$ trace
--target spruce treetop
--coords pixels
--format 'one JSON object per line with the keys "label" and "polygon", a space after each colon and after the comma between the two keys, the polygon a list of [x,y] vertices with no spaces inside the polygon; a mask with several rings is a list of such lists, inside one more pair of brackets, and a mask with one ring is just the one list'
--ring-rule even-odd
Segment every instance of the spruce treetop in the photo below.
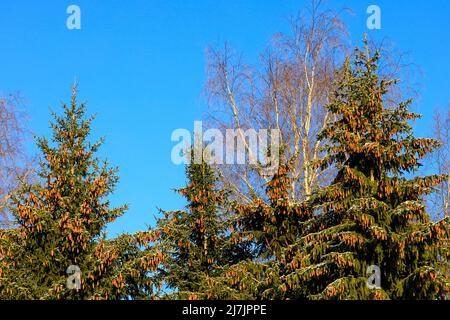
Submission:
{"label": "spruce treetop", "polygon": [[[389,108],[383,98],[397,80],[387,80],[380,77],[378,69],[380,52],[371,53],[366,40],[364,50],[356,49],[351,60],[347,59],[341,71],[339,82],[331,103],[326,107],[336,118],[319,135],[319,139],[324,140],[326,156],[318,163],[324,168],[335,166],[339,172],[330,185],[315,191],[309,201],[318,214],[311,233],[301,238],[298,243],[300,264],[305,264],[304,268],[293,270],[289,279],[310,287],[310,298],[440,298],[448,291],[448,276],[439,271],[448,243],[448,221],[431,222],[422,197],[430,192],[445,176],[408,177],[421,166],[421,159],[439,145],[437,140],[414,137],[410,122],[420,116],[409,111],[411,99]],[[381,270],[382,284],[379,290],[368,290],[366,270],[369,265],[378,265]]]}

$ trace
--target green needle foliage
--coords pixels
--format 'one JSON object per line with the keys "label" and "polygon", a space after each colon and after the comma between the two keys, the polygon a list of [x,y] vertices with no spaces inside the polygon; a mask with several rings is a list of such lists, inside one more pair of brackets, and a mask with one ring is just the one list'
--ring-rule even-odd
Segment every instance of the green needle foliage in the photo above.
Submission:
{"label": "green needle foliage", "polygon": [[190,164],[186,166],[187,187],[177,190],[187,201],[186,211],[179,211],[163,212],[164,217],[158,220],[156,230],[159,237],[156,244],[156,248],[165,254],[159,269],[158,277],[169,289],[169,293],[163,298],[194,299],[225,299],[242,298],[238,289],[225,286],[228,280],[226,272],[229,266],[248,256],[248,251],[245,245],[232,243],[230,231],[230,220],[225,206],[227,202],[226,192],[217,187],[218,178],[212,167],[204,161],[198,164],[194,163],[193,152]]}
{"label": "green needle foliage", "polygon": [[[330,186],[315,191],[309,202],[317,213],[316,218],[310,223],[310,231],[299,239],[296,245],[288,249],[286,255],[293,255],[291,273],[284,279],[291,295],[295,295],[301,287],[312,299],[440,299],[450,292],[448,273],[441,270],[448,265],[449,218],[433,223],[425,209],[424,195],[433,192],[433,188],[446,177],[442,176],[410,177],[421,165],[420,160],[440,144],[437,140],[414,137],[409,121],[420,117],[408,110],[411,100],[388,107],[384,97],[397,81],[381,79],[378,73],[380,54],[377,50],[372,56],[366,41],[365,50],[356,49],[351,62],[347,60],[342,70],[340,80],[332,101],[326,108],[338,119],[331,123],[319,134],[319,138],[326,142],[326,155],[318,164],[324,168],[335,166],[339,172]],[[366,269],[371,265],[377,265],[381,271],[381,289],[368,289]]]}
{"label": "green needle foliage", "polygon": [[[15,217],[16,228],[0,229],[0,299],[434,299],[447,299],[450,295],[449,253],[450,217],[433,222],[426,210],[425,199],[448,175],[417,176],[422,160],[440,144],[435,139],[415,138],[410,122],[421,116],[409,110],[412,100],[395,104],[387,97],[398,81],[382,78],[379,71],[380,51],[371,52],[365,40],[365,49],[357,49],[340,70],[334,93],[326,107],[331,120],[317,136],[324,146],[323,157],[314,165],[322,169],[333,169],[337,174],[327,186],[318,186],[306,200],[299,202],[289,196],[292,184],[290,161],[283,159],[275,173],[264,186],[267,194],[248,203],[232,201],[213,168],[204,160],[197,164],[191,151],[191,164],[186,166],[187,186],[176,191],[188,202],[184,210],[163,212],[153,229],[110,239],[105,238],[105,227],[124,213],[126,206],[111,208],[108,198],[118,182],[117,170],[94,156],[102,142],[89,143],[92,118],[87,118],[85,104],[77,104],[74,86],[71,105],[64,105],[63,116],[54,115],[52,140],[37,139],[42,156],[36,184],[25,183],[11,198],[11,211]],[[79,289],[67,289],[68,266],[76,266],[81,272]],[[379,267],[381,283],[376,289],[368,285],[368,268]]]}
{"label": "green needle foliage", "polygon": [[[74,87],[71,104],[63,106],[64,112],[62,116],[54,115],[54,121],[50,124],[53,131],[51,144],[45,137],[37,140],[42,156],[39,172],[39,183],[31,185],[27,184],[13,197],[12,208],[17,228],[1,231],[0,236],[0,297],[10,299],[125,299],[135,296],[139,297],[149,289],[145,273],[135,261],[140,253],[136,239],[131,236],[124,235],[116,239],[106,241],[104,232],[106,225],[124,213],[126,206],[111,209],[107,196],[113,191],[118,179],[116,175],[117,169],[109,168],[107,162],[102,162],[94,156],[103,141],[92,144],[88,142],[92,118],[85,118],[85,104],[78,105],[76,101],[76,87]],[[70,289],[66,287],[68,277],[67,268],[73,265],[81,270],[81,289]]]}
{"label": "green needle foliage", "polygon": [[238,265],[234,266],[235,271],[233,275],[234,279],[241,284],[241,290],[246,291],[255,298],[278,299],[285,297],[285,287],[282,282],[282,277],[289,268],[286,264],[291,262],[285,258],[285,249],[296,243],[297,238],[308,228],[305,222],[311,219],[312,213],[304,203],[298,203],[291,201],[289,196],[291,181],[289,175],[290,163],[281,165],[266,186],[266,199],[257,198],[251,204],[239,204],[234,207],[237,214],[236,221],[236,238],[240,241],[251,241],[254,249],[255,258],[252,262],[244,261]]}

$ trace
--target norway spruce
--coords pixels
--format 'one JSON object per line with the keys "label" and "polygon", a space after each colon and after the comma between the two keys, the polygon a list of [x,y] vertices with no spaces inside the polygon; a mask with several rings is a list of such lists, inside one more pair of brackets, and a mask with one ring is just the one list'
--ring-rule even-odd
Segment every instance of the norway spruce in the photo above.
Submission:
{"label": "norway spruce", "polygon": [[158,220],[155,231],[158,237],[154,250],[160,250],[165,254],[157,277],[170,288],[170,292],[165,297],[184,299],[230,299],[240,297],[239,291],[224,285],[228,281],[226,271],[230,265],[244,258],[248,254],[245,246],[233,244],[230,237],[230,222],[226,206],[227,199],[225,191],[218,188],[218,178],[212,167],[203,159],[200,164],[192,161],[186,167],[187,186],[176,191],[187,200],[186,210],[163,212],[164,216]]}
{"label": "norway spruce", "polygon": [[234,280],[241,284],[241,290],[246,291],[255,298],[267,298],[276,299],[285,298],[286,286],[283,281],[286,271],[290,270],[289,265],[291,261],[286,258],[286,249],[296,243],[297,239],[304,233],[307,228],[306,222],[311,219],[312,213],[307,204],[292,201],[289,195],[291,183],[291,178],[289,177],[290,163],[280,164],[278,169],[266,185],[266,198],[256,198],[252,203],[235,205],[236,217],[235,221],[236,231],[234,238],[238,241],[251,241],[254,255],[253,261],[244,261],[232,267]]}
{"label": "norway spruce", "polygon": [[[443,271],[448,262],[449,219],[432,222],[426,210],[424,199],[444,177],[435,175],[422,177],[416,175],[422,159],[440,144],[435,139],[415,138],[410,122],[420,116],[408,110],[412,100],[390,106],[384,97],[398,81],[383,79],[379,75],[380,52],[371,53],[366,42],[365,50],[356,49],[351,61],[347,60],[342,70],[336,92],[327,108],[337,118],[320,133],[319,138],[326,143],[326,156],[318,163],[324,168],[335,166],[338,172],[331,184],[314,192],[309,202],[318,215],[310,224],[311,230],[297,241],[296,246],[289,248],[289,253],[296,252],[292,262],[291,274],[284,279],[293,294],[298,287],[307,288],[308,298],[321,299],[440,299],[445,297],[450,291],[448,273]],[[368,266],[377,266],[380,270],[381,287],[377,288],[368,286]]]}
{"label": "norway spruce", "polygon": [[[111,208],[108,198],[118,181],[115,168],[110,168],[106,162],[101,162],[95,155],[102,141],[91,144],[88,139],[91,131],[91,118],[86,116],[86,106],[76,102],[76,90],[74,86],[71,103],[63,106],[63,112],[61,116],[53,114],[54,120],[51,124],[52,134],[51,140],[41,138],[37,140],[39,149],[42,154],[38,175],[39,181],[35,184],[27,184],[13,197],[12,210],[17,228],[2,231],[0,235],[0,297],[11,299],[126,299],[132,296],[141,297],[148,292],[149,285],[146,276],[137,259],[141,253],[134,238],[128,235],[123,235],[116,239],[109,240],[105,239],[105,227],[125,212],[126,207]],[[80,278],[71,277],[79,273]]]}

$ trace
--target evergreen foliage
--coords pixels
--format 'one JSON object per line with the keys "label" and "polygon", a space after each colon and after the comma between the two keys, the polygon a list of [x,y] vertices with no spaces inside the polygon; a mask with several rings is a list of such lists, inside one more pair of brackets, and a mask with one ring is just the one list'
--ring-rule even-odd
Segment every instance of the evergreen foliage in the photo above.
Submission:
{"label": "evergreen foliage", "polygon": [[[16,227],[0,230],[0,299],[434,299],[447,299],[450,293],[449,246],[450,216],[438,221],[431,221],[424,200],[448,175],[418,176],[424,158],[441,144],[437,140],[415,137],[411,124],[419,115],[410,111],[411,100],[395,104],[385,98],[399,81],[380,77],[380,51],[371,52],[366,40],[364,49],[357,49],[340,69],[335,91],[326,107],[332,119],[317,136],[324,146],[323,157],[314,165],[324,170],[332,167],[337,173],[328,185],[318,186],[306,200],[296,201],[289,194],[292,184],[292,162],[283,158],[277,170],[265,185],[265,197],[255,196],[249,204],[232,200],[213,167],[204,159],[196,164],[192,151],[190,164],[186,166],[187,186],[176,191],[188,202],[184,210],[162,211],[153,229],[132,234],[123,234],[115,238],[106,238],[106,226],[125,213],[126,206],[112,208],[108,199],[118,182],[117,169],[94,156],[104,140],[91,144],[89,139],[93,117],[87,117],[85,104],[77,104],[74,86],[70,105],[64,105],[62,116],[53,114],[52,139],[40,138],[36,142],[42,155],[36,184],[25,183],[11,198],[11,209]],[[368,285],[368,269],[371,265],[380,268],[381,286],[375,289]],[[70,265],[82,271],[79,289],[67,288]]]}
{"label": "evergreen foliage", "polygon": [[164,282],[170,292],[163,298],[200,299],[229,299],[241,297],[239,291],[234,288],[225,286],[224,283],[228,280],[225,272],[229,266],[249,256],[249,251],[245,244],[233,244],[230,228],[229,212],[225,206],[227,202],[227,195],[225,191],[217,188],[218,178],[212,167],[203,160],[198,164],[194,163],[193,152],[191,152],[192,156],[191,162],[186,167],[187,186],[176,191],[187,200],[186,211],[178,211],[162,212],[165,216],[158,220],[155,231],[159,237],[155,246],[165,254],[157,277],[160,283]]}
{"label": "evergreen foliage", "polygon": [[[51,124],[52,134],[51,142],[45,138],[36,139],[42,156],[38,173],[40,180],[35,184],[25,184],[12,200],[12,211],[18,228],[2,230],[0,237],[0,297],[11,299],[126,299],[132,297],[142,297],[148,294],[146,271],[135,267],[136,257],[141,253],[132,236],[123,235],[116,239],[105,239],[105,226],[122,215],[127,206],[112,208],[107,198],[118,182],[117,168],[109,168],[107,161],[101,162],[95,155],[103,141],[92,144],[87,140],[90,134],[93,117],[87,118],[85,105],[76,103],[76,87],[74,86],[70,105],[63,105],[63,116],[53,114],[54,120]],[[69,266],[77,266],[81,272],[81,289],[66,289]]]}
{"label": "evergreen foliage", "polygon": [[[291,272],[285,279],[289,289],[293,294],[301,288],[308,293],[308,298],[319,299],[441,299],[450,292],[448,273],[442,271],[448,264],[449,219],[433,222],[427,214],[424,199],[445,176],[410,177],[421,167],[421,159],[439,145],[437,140],[414,137],[409,121],[416,119],[420,116],[408,110],[411,100],[392,106],[387,106],[383,98],[397,81],[382,79],[378,76],[379,51],[371,54],[367,42],[364,50],[356,49],[351,62],[348,58],[342,69],[340,81],[331,103],[327,107],[337,120],[329,124],[319,135],[319,139],[326,141],[326,156],[317,164],[323,167],[335,166],[339,172],[330,185],[316,190],[309,201],[317,216],[310,224],[310,231],[299,238],[295,246],[288,248],[288,255],[293,255]],[[368,289],[366,270],[369,265],[377,265],[381,271],[381,289]]]}

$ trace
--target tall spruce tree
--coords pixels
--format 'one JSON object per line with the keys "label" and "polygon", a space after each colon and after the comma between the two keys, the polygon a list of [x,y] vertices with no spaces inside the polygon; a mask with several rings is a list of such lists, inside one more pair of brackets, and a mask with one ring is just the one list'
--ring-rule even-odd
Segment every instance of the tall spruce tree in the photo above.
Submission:
{"label": "tall spruce tree", "polygon": [[285,292],[282,279],[289,267],[285,265],[291,261],[285,257],[286,248],[294,244],[307,228],[306,222],[313,216],[306,203],[298,203],[290,199],[289,195],[291,183],[291,178],[289,177],[290,163],[280,163],[278,169],[266,185],[266,199],[256,198],[251,204],[239,204],[235,205],[236,216],[235,220],[235,233],[234,238],[237,242],[242,241],[251,241],[254,252],[253,261],[244,261],[232,267],[234,283],[241,283],[241,290],[245,291],[254,298],[276,299],[283,298]]}
{"label": "tall spruce tree", "polygon": [[155,230],[158,239],[153,250],[158,250],[165,254],[157,275],[159,283],[163,283],[169,288],[168,293],[162,298],[191,299],[231,299],[242,298],[238,288],[227,286],[229,279],[228,267],[249,256],[249,251],[245,243],[233,243],[231,234],[230,223],[227,208],[227,195],[225,191],[218,188],[218,178],[212,167],[203,159],[201,163],[194,163],[193,152],[191,162],[186,166],[187,186],[177,190],[187,201],[186,211],[178,211],[162,212],[165,216],[158,220]]}
{"label": "tall spruce tree", "polygon": [[[102,162],[94,156],[103,141],[92,144],[88,141],[91,130],[92,117],[86,118],[86,108],[84,104],[76,104],[76,89],[74,85],[71,103],[63,106],[63,116],[53,114],[54,120],[51,124],[53,134],[51,142],[45,138],[37,139],[39,149],[43,153],[38,174],[41,181],[32,185],[26,184],[13,198],[12,210],[17,228],[2,231],[0,235],[0,297],[8,299],[117,299],[144,298],[151,295],[152,286],[147,275],[152,266],[146,263],[139,246],[142,240],[132,235],[123,235],[116,239],[106,240],[105,235],[105,226],[124,213],[126,206],[111,208],[107,197],[113,190],[118,181],[115,168],[111,169],[106,161]],[[75,271],[81,272],[79,288],[76,277],[70,278]],[[72,284],[67,285],[71,278]]]}
{"label": "tall spruce tree", "polygon": [[[315,191],[309,202],[318,215],[310,224],[310,231],[298,239],[296,245],[286,249],[286,255],[292,257],[290,274],[283,279],[286,286],[287,295],[295,296],[306,290],[308,298],[319,299],[440,299],[448,295],[450,289],[448,272],[442,272],[448,265],[449,218],[434,223],[429,219],[423,199],[445,177],[441,176],[412,177],[421,165],[421,159],[440,144],[435,139],[415,138],[409,122],[420,116],[408,110],[411,100],[390,107],[383,98],[397,81],[382,79],[377,72],[381,52],[371,53],[365,40],[365,50],[356,49],[351,63],[348,59],[343,67],[339,83],[331,103],[326,107],[338,119],[331,123],[320,133],[319,138],[326,143],[326,156],[318,163],[323,167],[336,166],[338,173],[331,185]],[[381,288],[369,290],[367,268],[373,264],[380,268]]]}

